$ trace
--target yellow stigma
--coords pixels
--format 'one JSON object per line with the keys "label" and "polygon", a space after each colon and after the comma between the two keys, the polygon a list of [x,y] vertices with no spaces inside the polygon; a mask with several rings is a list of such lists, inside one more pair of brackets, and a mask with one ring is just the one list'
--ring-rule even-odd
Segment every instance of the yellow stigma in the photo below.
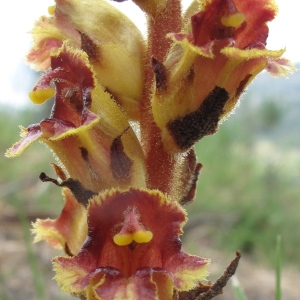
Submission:
{"label": "yellow stigma", "polygon": [[224,26],[229,27],[237,27],[241,25],[245,20],[245,15],[241,13],[235,13],[235,14],[227,16],[224,16],[221,18],[221,22]]}
{"label": "yellow stigma", "polygon": [[138,243],[146,243],[150,242],[153,236],[152,232],[150,231],[137,231],[133,233],[133,240]]}
{"label": "yellow stigma", "polygon": [[54,15],[56,6],[54,4],[53,6],[49,6],[48,8],[48,12],[50,15]]}
{"label": "yellow stigma", "polygon": [[123,246],[131,244],[133,240],[133,236],[130,232],[129,234],[116,234],[113,238],[115,244],[119,246]]}
{"label": "yellow stigma", "polygon": [[29,93],[29,97],[33,103],[38,104],[42,104],[55,95],[55,89],[51,88],[47,88],[45,89],[39,89],[32,91]]}
{"label": "yellow stigma", "polygon": [[146,231],[140,230],[133,233],[119,234],[114,235],[113,239],[115,244],[119,246],[123,246],[131,244],[134,240],[137,243],[147,243],[151,241],[153,236],[152,232],[150,231]]}

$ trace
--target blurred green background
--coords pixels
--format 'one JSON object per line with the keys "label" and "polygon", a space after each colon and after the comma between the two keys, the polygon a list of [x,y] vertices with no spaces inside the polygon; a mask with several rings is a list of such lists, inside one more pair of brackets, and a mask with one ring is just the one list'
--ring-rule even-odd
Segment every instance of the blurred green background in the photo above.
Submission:
{"label": "blurred green background", "polygon": [[[197,199],[187,207],[189,214],[189,221],[186,227],[186,234],[183,238],[184,245],[192,252],[201,254],[201,247],[207,245],[218,251],[232,254],[235,250],[240,250],[258,264],[265,267],[272,267],[274,260],[276,235],[281,234],[283,242],[283,263],[300,269],[300,232],[299,227],[300,205],[300,100],[300,73],[295,73],[288,81],[284,78],[275,79],[264,73],[252,84],[249,91],[243,97],[241,105],[231,117],[222,124],[218,133],[205,138],[196,145],[198,160],[204,165],[198,183]],[[31,247],[32,238],[29,231],[30,223],[37,218],[56,217],[63,206],[60,188],[48,183],[39,183],[38,176],[43,171],[50,175],[54,173],[49,163],[54,161],[52,154],[45,146],[37,143],[33,145],[19,157],[9,160],[3,157],[6,150],[19,139],[19,130],[17,125],[27,126],[49,115],[50,106],[35,106],[30,104],[20,109],[2,105],[0,111],[1,141],[0,176],[0,239],[2,247],[2,257],[0,254],[0,299],[29,299],[24,296],[25,290],[31,286],[30,299],[67,299],[69,297],[50,292],[48,280],[52,277],[50,259],[53,254],[43,243]],[[25,260],[33,274],[23,273],[20,264]],[[20,281],[31,276],[31,281],[20,289],[15,281]],[[199,235],[191,234],[196,231],[204,233]],[[26,249],[20,254],[20,247]]]}

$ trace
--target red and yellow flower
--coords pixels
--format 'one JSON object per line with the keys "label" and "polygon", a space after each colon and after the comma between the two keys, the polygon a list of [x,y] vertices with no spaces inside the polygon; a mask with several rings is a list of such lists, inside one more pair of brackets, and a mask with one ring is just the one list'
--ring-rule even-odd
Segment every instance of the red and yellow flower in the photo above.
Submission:
{"label": "red and yellow flower", "polygon": [[54,268],[57,274],[56,279],[64,290],[73,294],[83,295],[88,299],[172,299],[173,289],[181,291],[191,289],[201,280],[205,279],[207,275],[206,267],[209,260],[186,254],[181,251],[181,242],[179,237],[182,233],[182,227],[186,221],[186,213],[178,204],[157,191],[133,189],[125,190],[112,190],[102,193],[90,200],[88,208],[88,236],[83,246],[77,255],[73,257],[59,257],[54,259]]}
{"label": "red and yellow flower", "polygon": [[234,108],[238,100],[245,89],[258,73],[265,69],[273,75],[287,75],[293,68],[289,61],[280,57],[284,53],[284,49],[273,51],[266,49],[266,42],[268,34],[267,22],[273,19],[277,10],[275,3],[270,0],[241,1],[237,0],[206,0],[197,5],[193,4],[186,16],[192,15],[183,32],[168,34],[174,43],[163,63],[166,80],[165,89],[157,89],[152,101],[152,107],[155,121],[162,131],[165,148],[170,152],[185,151],[206,135],[215,133],[221,120],[227,117]]}
{"label": "red and yellow flower", "polygon": [[131,118],[136,119],[139,113],[138,104],[141,101],[144,75],[143,70],[144,40],[141,33],[131,20],[118,10],[112,6],[105,0],[91,0],[87,1],[77,0],[56,0],[56,5],[49,9],[51,16],[47,17],[43,16],[37,21],[32,32],[34,39],[34,45],[27,57],[27,61],[37,70],[47,70],[50,66],[50,60],[51,54],[55,53],[67,39],[72,48],[84,50],[88,56],[90,62],[94,69],[98,81],[105,89],[109,91],[116,101],[121,104]]}
{"label": "red and yellow flower", "polygon": [[55,101],[50,118],[44,119],[40,123],[31,125],[27,128],[22,128],[22,139],[6,152],[11,157],[18,155],[33,142],[38,140],[43,142],[51,148],[64,166],[69,177],[79,180],[86,188],[96,192],[113,186],[126,187],[130,186],[145,187],[146,176],[143,153],[139,142],[128,121],[127,117],[121,110],[110,94],[105,91],[98,83],[92,67],[85,52],[74,49],[64,43],[60,50],[51,56],[51,70],[44,74],[31,93],[30,97],[34,103],[42,103],[54,96]]}

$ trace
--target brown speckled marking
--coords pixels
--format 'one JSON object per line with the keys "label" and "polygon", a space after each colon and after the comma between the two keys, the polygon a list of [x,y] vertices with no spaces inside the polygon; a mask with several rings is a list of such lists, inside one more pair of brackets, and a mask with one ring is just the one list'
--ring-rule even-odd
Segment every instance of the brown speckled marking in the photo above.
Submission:
{"label": "brown speckled marking", "polygon": [[190,187],[186,195],[180,200],[180,204],[183,205],[190,204],[188,203],[192,202],[195,197],[197,185],[198,178],[201,170],[202,169],[202,165],[201,163],[197,163],[197,164],[194,171],[193,177],[190,184]]}
{"label": "brown speckled marking", "polygon": [[84,33],[80,32],[79,31],[81,38],[81,49],[86,52],[90,60],[97,60],[99,61],[100,56],[98,47],[97,46],[89,36]]}
{"label": "brown speckled marking", "polygon": [[222,115],[224,106],[229,98],[229,93],[223,88],[216,86],[210,93],[206,98],[201,105],[197,110],[186,115],[173,120],[168,123],[167,127],[171,135],[175,141],[178,147],[184,150],[188,149],[192,146],[199,140],[205,136],[211,134],[215,133],[217,129],[219,118]]}
{"label": "brown speckled marking", "polygon": [[240,96],[244,90],[249,80],[252,76],[252,74],[249,74],[245,76],[245,77],[240,83],[237,89],[236,88],[235,96],[236,98],[240,97]]}
{"label": "brown speckled marking", "polygon": [[88,154],[88,152],[86,148],[82,147],[78,148],[80,149],[82,159],[87,163],[89,163]]}
{"label": "brown speckled marking", "polygon": [[156,59],[157,58],[152,57],[152,66],[155,76],[156,88],[158,92],[160,92],[166,90],[167,86],[166,81],[166,71],[164,66],[163,63],[162,63]]}
{"label": "brown speckled marking", "polygon": [[127,130],[126,129],[123,133],[114,139],[110,149],[110,162],[111,162],[110,166],[112,171],[113,177],[117,180],[122,182],[126,182],[130,177],[130,171],[133,164],[133,161],[126,155],[121,138],[122,136]]}

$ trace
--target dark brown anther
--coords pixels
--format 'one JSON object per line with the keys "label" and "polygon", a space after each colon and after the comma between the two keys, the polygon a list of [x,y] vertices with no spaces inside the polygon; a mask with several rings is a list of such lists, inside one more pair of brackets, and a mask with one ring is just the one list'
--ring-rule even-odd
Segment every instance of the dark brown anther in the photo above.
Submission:
{"label": "dark brown anther", "polygon": [[163,64],[155,58],[153,56],[152,58],[152,67],[155,75],[155,79],[157,92],[161,92],[167,89],[167,81],[166,70]]}
{"label": "dark brown anther", "polygon": [[79,181],[75,179],[69,178],[65,180],[60,183],[55,179],[49,177],[43,172],[42,172],[39,177],[42,182],[51,182],[58,186],[62,187],[66,187],[69,188],[78,202],[85,206],[87,206],[88,202],[89,199],[97,195],[98,194],[90,190],[84,188],[84,187]]}
{"label": "dark brown anther", "polygon": [[223,113],[223,109],[225,104],[229,98],[229,93],[223,88],[216,86],[210,93],[206,98],[201,105],[197,110],[186,115],[170,121],[167,125],[167,127],[171,135],[180,149],[185,150],[189,149],[192,146],[198,141],[205,136],[215,133],[218,127],[219,118]]}

